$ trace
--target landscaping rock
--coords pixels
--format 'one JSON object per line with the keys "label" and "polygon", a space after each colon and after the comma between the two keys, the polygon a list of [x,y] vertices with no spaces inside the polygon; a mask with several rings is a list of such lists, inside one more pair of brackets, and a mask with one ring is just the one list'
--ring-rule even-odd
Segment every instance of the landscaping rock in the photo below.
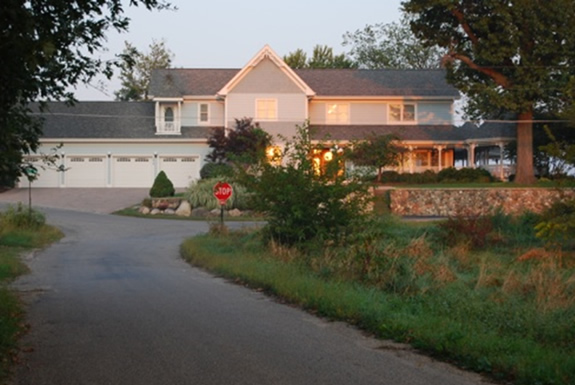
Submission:
{"label": "landscaping rock", "polygon": [[150,210],[151,211],[148,207],[144,206],[140,206],[139,211],[138,209],[139,213],[146,215],[150,214]]}
{"label": "landscaping rock", "polygon": [[242,215],[242,212],[238,209],[233,209],[228,212],[229,216],[234,217],[238,217]]}
{"label": "landscaping rock", "polygon": [[197,217],[206,217],[210,215],[210,213],[207,209],[200,207],[201,208],[196,208],[192,210],[192,216]]}
{"label": "landscaping rock", "polygon": [[192,208],[189,202],[183,199],[175,212],[176,216],[182,216],[189,217],[192,213]]}
{"label": "landscaping rock", "polygon": [[150,215],[156,215],[161,214],[161,210],[157,208],[155,208],[150,211]]}
{"label": "landscaping rock", "polygon": [[175,215],[176,213],[177,212],[173,209],[169,208],[163,211],[164,216],[165,215]]}

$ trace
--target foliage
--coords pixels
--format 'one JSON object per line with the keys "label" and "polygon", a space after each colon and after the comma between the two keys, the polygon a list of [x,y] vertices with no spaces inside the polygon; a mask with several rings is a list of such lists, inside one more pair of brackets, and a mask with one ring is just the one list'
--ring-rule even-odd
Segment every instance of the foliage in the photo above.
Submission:
{"label": "foliage", "polygon": [[532,0],[489,2],[452,1],[432,0],[408,0],[403,2],[403,8],[412,18],[411,27],[416,36],[427,46],[435,46],[448,50],[444,62],[448,72],[448,80],[470,99],[465,109],[469,116],[477,118],[510,112],[515,115],[517,126],[518,156],[516,182],[523,185],[535,182],[533,170],[533,119],[535,110],[542,108],[557,114],[572,102],[569,80],[575,55],[575,24],[573,20],[575,5],[571,0],[560,0],[543,4]]}
{"label": "foliage", "polygon": [[244,118],[240,119],[235,119],[235,127],[231,131],[224,128],[214,128],[208,140],[208,144],[212,151],[205,157],[209,162],[218,163],[232,162],[241,165],[249,165],[257,162],[266,156],[265,151],[271,144],[272,138],[265,130],[261,129],[257,123],[254,126],[252,118]]}
{"label": "foliage", "polygon": [[336,152],[332,161],[328,163],[324,169],[319,170],[312,159],[313,151],[319,147],[312,145],[307,124],[297,127],[297,135],[290,140],[286,140],[282,163],[276,165],[266,162],[262,162],[248,170],[241,171],[237,178],[253,195],[251,201],[255,210],[266,214],[268,221],[266,228],[267,239],[288,245],[301,244],[315,238],[336,240],[350,229],[350,224],[361,219],[361,212],[366,203],[366,188],[354,180],[346,180],[341,172],[342,162],[341,154]]}
{"label": "foliage", "polygon": [[[104,49],[107,31],[125,32],[128,28],[129,20],[124,14],[124,3],[120,0],[88,0],[80,2],[71,2],[63,0],[43,0],[33,1],[5,0],[0,3],[0,23],[2,27],[0,53],[3,68],[0,74],[0,174],[15,180],[25,171],[20,168],[23,155],[37,151],[42,130],[42,121],[34,114],[29,104],[38,100],[61,99],[73,100],[72,88],[81,82],[89,82],[96,74],[103,73],[110,78],[115,61],[105,62],[98,58],[97,52]],[[163,0],[134,0],[129,3],[134,6],[142,5],[149,9],[162,9],[171,7]],[[46,105],[41,102],[40,109],[44,109]]]}
{"label": "foliage", "polygon": [[575,138],[572,137],[573,130],[572,126],[567,129],[571,137],[558,138],[548,127],[544,128],[548,141],[546,144],[538,147],[540,151],[546,154],[548,159],[547,164],[547,175],[561,177],[567,175],[569,169],[575,168]]}
{"label": "foliage", "polygon": [[[199,180],[192,183],[186,191],[186,198],[193,207],[202,207],[210,210],[217,209],[221,207],[218,201],[214,196],[213,187],[219,182],[228,179],[220,175],[206,179]],[[238,183],[232,182],[231,184],[233,191],[232,195],[227,201],[225,207],[227,209],[236,209],[243,210],[250,209],[249,200],[249,195],[245,187]]]}
{"label": "foliage", "polygon": [[45,216],[40,212],[30,208],[25,208],[20,202],[16,207],[10,206],[2,213],[0,213],[0,227],[4,228],[19,229],[32,229],[30,230],[38,229],[46,224]]}
{"label": "foliage", "polygon": [[366,25],[363,29],[344,33],[343,46],[349,46],[350,50],[348,54],[360,68],[373,69],[382,69],[386,68],[399,69],[431,69],[440,68],[441,60],[446,50],[433,46],[427,46],[415,37],[409,26],[409,19],[404,15],[400,21],[387,24],[380,23],[372,25]]}
{"label": "foliage", "polygon": [[202,167],[200,171],[200,175],[201,179],[210,179],[218,177],[229,177],[234,174],[234,170],[232,166],[226,163],[220,163],[206,162]]}
{"label": "foliage", "polygon": [[575,233],[575,199],[564,199],[554,202],[549,209],[542,213],[541,220],[536,227],[538,237],[544,240],[549,244],[556,247],[568,248],[575,249],[575,240],[572,238]]}
{"label": "foliage", "polygon": [[160,171],[156,177],[152,186],[149,192],[150,197],[169,197],[174,196],[175,190],[173,184],[167,176],[164,171]]}
{"label": "foliage", "polygon": [[292,69],[344,69],[355,68],[358,66],[344,54],[334,55],[332,48],[325,45],[316,45],[313,50],[312,58],[308,58],[306,53],[301,48],[284,56],[283,59]]}
{"label": "foliage", "polygon": [[489,182],[494,182],[494,177],[487,170],[480,168],[464,168],[458,169],[451,167],[440,170],[438,174],[438,181],[443,183],[462,182],[478,182],[482,183]]}
{"label": "foliage", "polygon": [[396,135],[379,135],[373,134],[365,140],[352,143],[351,149],[346,156],[356,165],[372,167],[377,170],[377,177],[376,182],[381,183],[382,173],[384,168],[398,165],[401,153],[401,148],[396,144],[399,139]]}
{"label": "foliage", "polygon": [[167,48],[164,40],[158,41],[153,40],[149,47],[149,52],[145,53],[140,51],[130,43],[125,42],[125,46],[121,55],[122,61],[120,65],[121,69],[120,78],[122,86],[119,90],[115,92],[116,100],[127,101],[132,100],[136,101],[145,100],[149,100],[148,91],[151,75],[153,70],[170,68],[174,54]]}

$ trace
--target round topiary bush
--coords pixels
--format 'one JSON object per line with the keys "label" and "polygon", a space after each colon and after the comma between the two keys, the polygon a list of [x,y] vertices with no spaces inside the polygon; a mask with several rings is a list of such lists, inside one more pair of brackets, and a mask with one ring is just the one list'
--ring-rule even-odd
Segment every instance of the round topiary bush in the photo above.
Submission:
{"label": "round topiary bush", "polygon": [[154,198],[159,197],[167,197],[174,196],[175,190],[173,184],[166,175],[164,171],[160,171],[156,177],[153,185],[149,192],[150,196]]}
{"label": "round topiary bush", "polygon": [[224,163],[220,163],[208,162],[202,167],[200,171],[200,175],[201,179],[210,179],[216,177],[227,176],[231,176],[233,173],[233,168],[228,164]]}

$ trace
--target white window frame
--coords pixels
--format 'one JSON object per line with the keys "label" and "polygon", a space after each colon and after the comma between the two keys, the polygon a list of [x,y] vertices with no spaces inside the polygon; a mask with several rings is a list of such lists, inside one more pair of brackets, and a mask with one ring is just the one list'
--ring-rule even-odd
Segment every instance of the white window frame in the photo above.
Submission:
{"label": "white window frame", "polygon": [[[273,98],[261,98],[255,100],[255,120],[260,121],[278,121],[278,103],[277,99]],[[265,108],[261,108],[260,104],[269,104]],[[261,114],[259,113],[264,112]]]}
{"label": "white window frame", "polygon": [[[404,103],[388,103],[388,122],[396,124],[412,124],[417,123],[417,103]],[[413,119],[407,120],[405,118],[405,106],[413,106]],[[391,111],[393,107],[399,107],[399,120],[393,120]]]}
{"label": "white window frame", "polygon": [[[181,135],[181,124],[180,117],[181,107],[179,103],[162,103],[159,107],[159,118],[157,121],[157,126],[156,135]],[[173,121],[166,121],[166,113],[171,107],[173,114]]]}
{"label": "white window frame", "polygon": [[350,103],[341,103],[337,102],[335,103],[326,103],[326,124],[349,124],[350,120]]}
{"label": "white window frame", "polygon": [[[198,124],[201,125],[206,125],[210,123],[210,103],[199,103],[198,106]],[[206,120],[202,120],[202,106],[206,106],[207,111],[206,109],[205,116],[206,114]]]}

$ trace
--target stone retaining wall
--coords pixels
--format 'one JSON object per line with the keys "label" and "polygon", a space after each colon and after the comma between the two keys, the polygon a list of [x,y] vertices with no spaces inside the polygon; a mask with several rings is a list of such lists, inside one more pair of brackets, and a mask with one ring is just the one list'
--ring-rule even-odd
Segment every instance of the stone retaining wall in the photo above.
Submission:
{"label": "stone retaining wall", "polygon": [[539,188],[461,188],[431,189],[389,189],[379,188],[375,194],[380,195],[385,194],[389,191],[390,208],[392,213],[401,216],[451,216],[459,214],[487,214],[499,209],[508,214],[517,215],[527,211],[539,213],[551,206],[554,201],[564,194],[570,197],[575,197],[575,189],[564,189],[560,190]]}

